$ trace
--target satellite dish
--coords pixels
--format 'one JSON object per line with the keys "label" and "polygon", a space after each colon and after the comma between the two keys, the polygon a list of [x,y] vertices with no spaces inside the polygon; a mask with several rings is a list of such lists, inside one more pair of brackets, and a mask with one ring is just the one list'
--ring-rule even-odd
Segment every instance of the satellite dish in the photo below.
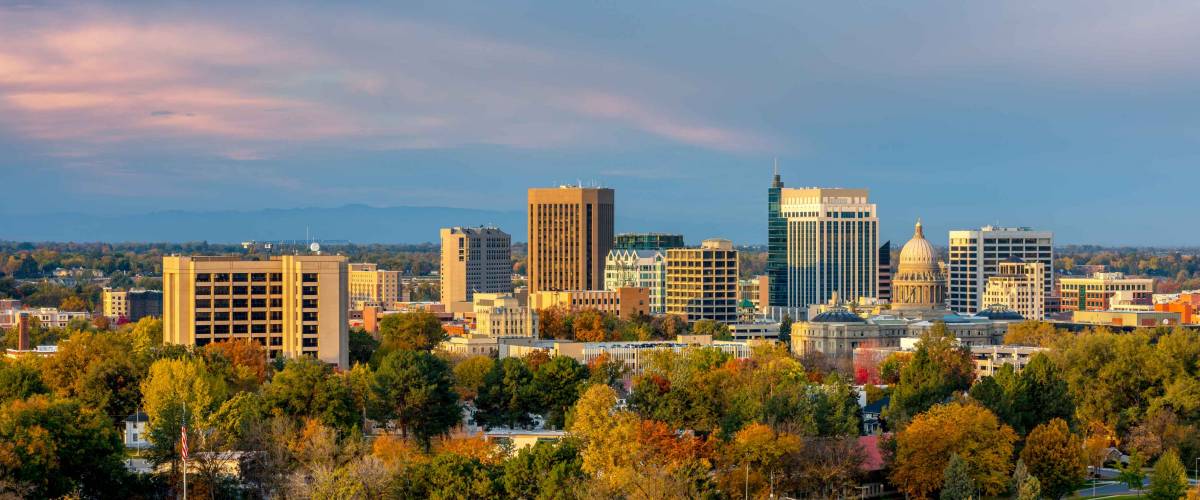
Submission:
{"label": "satellite dish", "polygon": [[320,250],[320,246],[318,242],[313,242],[309,245],[309,249],[313,252],[319,252]]}

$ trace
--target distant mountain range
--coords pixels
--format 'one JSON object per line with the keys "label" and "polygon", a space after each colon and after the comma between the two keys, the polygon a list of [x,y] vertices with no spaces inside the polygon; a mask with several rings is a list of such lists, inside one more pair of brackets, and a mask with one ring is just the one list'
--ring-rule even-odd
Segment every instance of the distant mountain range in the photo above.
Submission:
{"label": "distant mountain range", "polygon": [[234,243],[249,240],[257,241],[303,239],[307,232],[311,237],[330,240],[344,239],[356,243],[416,243],[438,241],[440,227],[495,225],[512,235],[515,241],[525,241],[525,213],[456,208],[399,206],[382,208],[363,205],[348,205],[334,208],[310,208],[199,212],[185,211],[167,211],[133,215],[117,216],[73,213],[9,216],[0,225],[0,240],[23,241],[126,242],[173,242],[206,241],[216,243]]}

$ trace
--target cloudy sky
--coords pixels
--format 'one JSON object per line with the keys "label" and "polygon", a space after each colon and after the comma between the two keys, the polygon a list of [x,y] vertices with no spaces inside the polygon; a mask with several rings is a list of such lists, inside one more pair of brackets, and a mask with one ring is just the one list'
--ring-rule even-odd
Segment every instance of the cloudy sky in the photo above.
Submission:
{"label": "cloudy sky", "polygon": [[[996,223],[1056,230],[1059,242],[1155,245],[1200,244],[1194,216],[1200,168],[1200,10],[1198,2],[747,2],[483,1],[266,3],[262,2],[33,2],[0,0],[0,216],[72,211],[118,215],[163,210],[255,209],[364,204],[379,206],[415,205],[522,210],[525,188],[581,180],[617,188],[619,229],[671,230],[673,220],[711,220],[712,233],[749,243],[765,241],[765,189],[776,157],[788,185],[867,187],[880,207],[884,236],[904,240],[919,216],[937,244],[945,241],[945,230]],[[620,227],[623,214],[651,227]]]}

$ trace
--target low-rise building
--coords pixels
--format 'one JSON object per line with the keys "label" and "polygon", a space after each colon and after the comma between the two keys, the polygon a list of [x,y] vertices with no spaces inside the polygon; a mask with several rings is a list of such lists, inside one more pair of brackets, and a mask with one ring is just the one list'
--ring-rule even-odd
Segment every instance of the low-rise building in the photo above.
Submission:
{"label": "low-rise building", "polygon": [[476,334],[467,334],[469,335],[451,336],[440,344],[439,348],[452,354],[463,356],[475,356],[479,355],[496,357],[499,353],[499,338]]}
{"label": "low-rise building", "polygon": [[1127,292],[1126,301],[1135,304],[1151,305],[1154,282],[1153,278],[1130,278],[1119,272],[1111,273],[1096,273],[1089,277],[1063,277],[1059,279],[1059,293],[1062,311],[1106,311],[1113,308],[1112,298],[1119,292]]}
{"label": "low-rise building", "polygon": [[735,340],[774,340],[778,339],[781,322],[765,320],[766,321],[742,322],[735,323],[728,325],[731,337]]}
{"label": "low-rise building", "polygon": [[136,322],[144,317],[160,317],[162,313],[163,297],[162,291],[156,290],[135,289],[125,290],[116,290],[106,287],[102,293],[103,315],[116,322]]}
{"label": "low-rise building", "polygon": [[475,293],[473,302],[475,321],[475,333],[490,337],[536,337],[538,330],[538,321],[536,311],[527,306],[521,305],[520,300],[511,293]]}
{"label": "low-rise building", "polygon": [[500,357],[523,357],[534,351],[542,351],[552,356],[567,356],[583,364],[588,364],[603,356],[610,360],[620,361],[625,364],[628,376],[643,373],[645,363],[652,351],[671,350],[679,352],[689,348],[710,347],[718,349],[735,358],[742,359],[750,357],[752,341],[717,341],[706,335],[678,336],[675,341],[591,342],[583,342],[552,340],[514,339],[503,339],[499,349]]}
{"label": "low-rise building", "polygon": [[1157,311],[1134,311],[1118,310],[1096,311],[1083,311],[1077,310],[1072,313],[1072,322],[1078,324],[1124,327],[1143,327],[1172,326],[1180,324],[1181,315],[1177,312]]}
{"label": "low-rise building", "polygon": [[1156,299],[1154,306],[1154,311],[1167,312],[1174,312],[1180,314],[1180,321],[1184,324],[1193,324],[1200,323],[1200,291],[1195,290],[1175,294],[1167,300],[1159,301]]}
{"label": "low-rise building", "polygon": [[135,413],[127,417],[124,421],[125,428],[124,435],[124,444],[126,448],[139,449],[145,449],[151,447],[148,434],[148,416],[139,410]]}
{"label": "low-rise building", "polygon": [[817,315],[809,321],[792,323],[791,350],[798,355],[819,352],[830,358],[841,361],[851,361],[859,348],[903,348],[903,340],[915,340],[941,322],[961,343],[971,346],[1001,344],[1010,323],[1024,321],[1022,317],[1010,311],[992,309],[974,315],[960,315],[943,310],[939,315],[933,316],[926,314],[919,317],[906,317],[898,315],[883,315],[864,318],[845,309],[832,309]]}
{"label": "low-rise building", "polygon": [[65,328],[73,320],[81,318],[91,319],[90,313],[79,311],[61,311],[57,308],[43,307],[41,308],[0,310],[0,328],[11,328],[16,326],[22,316],[38,320],[39,325],[46,328]]}
{"label": "low-rise building", "polygon": [[529,307],[537,311],[554,307],[559,307],[574,311],[586,310],[590,309],[616,315],[623,319],[629,319],[642,315],[649,315],[651,302],[649,289],[637,287],[622,287],[614,290],[539,291],[529,294]]}
{"label": "low-rise building", "polygon": [[990,345],[986,346],[971,346],[971,353],[975,368],[976,379],[986,376],[993,376],[1003,365],[1011,365],[1016,373],[1020,373],[1029,362],[1034,355],[1046,349],[1039,347],[1009,345]]}
{"label": "low-rise building", "polygon": [[983,300],[984,308],[995,305],[1004,307],[1032,320],[1042,320],[1046,314],[1045,273],[1043,262],[1025,262],[1018,259],[999,262],[997,274],[988,277]]}

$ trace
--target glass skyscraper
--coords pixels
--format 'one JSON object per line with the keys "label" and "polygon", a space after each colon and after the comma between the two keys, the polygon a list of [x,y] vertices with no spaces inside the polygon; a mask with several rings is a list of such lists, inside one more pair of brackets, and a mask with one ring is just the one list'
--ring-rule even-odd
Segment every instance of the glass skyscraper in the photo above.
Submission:
{"label": "glass skyscraper", "polygon": [[787,306],[787,223],[781,212],[781,193],[784,187],[777,168],[771,185],[768,191],[768,255],[766,267],[766,272],[768,276],[768,284],[769,306]]}

